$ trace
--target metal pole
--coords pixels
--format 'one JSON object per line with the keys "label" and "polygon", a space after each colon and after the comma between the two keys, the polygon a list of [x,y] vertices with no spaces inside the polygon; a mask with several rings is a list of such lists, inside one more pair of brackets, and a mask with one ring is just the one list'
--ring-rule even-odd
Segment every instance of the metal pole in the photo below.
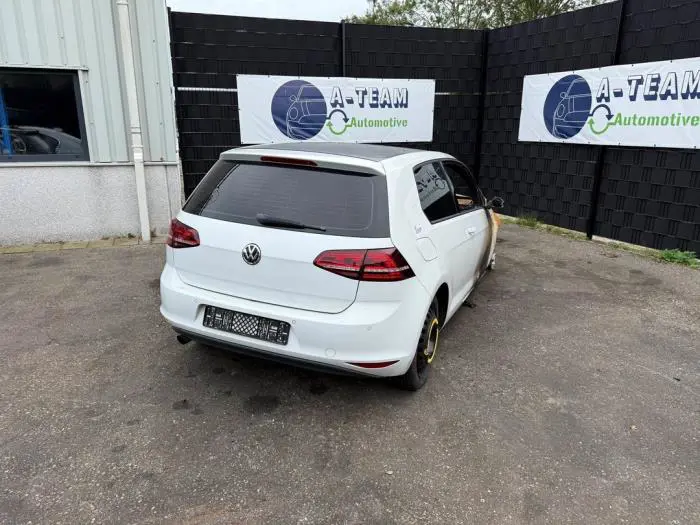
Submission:
{"label": "metal pole", "polygon": [[[590,207],[586,231],[587,237],[591,240],[595,232],[595,225],[597,217],[597,211],[601,188],[607,148],[601,145],[594,172],[594,177]],[[620,0],[620,6],[617,33],[616,45],[613,57],[612,65],[617,65],[620,58],[624,19],[627,11],[626,8],[627,0]]]}
{"label": "metal pole", "polygon": [[347,76],[347,60],[346,51],[347,53],[346,44],[346,22],[344,18],[341,22],[341,66],[342,76],[345,77]]}
{"label": "metal pole", "polygon": [[[184,177],[180,152],[180,138],[179,131],[182,123],[177,111],[176,87],[175,83],[176,79],[173,69],[173,57],[175,56],[174,33],[173,29],[174,25],[172,8],[167,7],[169,47],[170,53],[169,60],[167,63],[170,71],[171,85],[170,89],[171,93],[171,109],[175,126],[176,135],[175,148],[177,163],[179,186],[180,208],[184,203]],[[172,216],[178,211],[170,209]]]}
{"label": "metal pole", "polygon": [[488,40],[489,30],[482,30],[482,51],[481,74],[479,92],[479,107],[477,116],[475,148],[474,177],[477,183],[479,183],[481,163],[481,155],[483,128],[484,123],[486,100],[487,79],[488,65]]}

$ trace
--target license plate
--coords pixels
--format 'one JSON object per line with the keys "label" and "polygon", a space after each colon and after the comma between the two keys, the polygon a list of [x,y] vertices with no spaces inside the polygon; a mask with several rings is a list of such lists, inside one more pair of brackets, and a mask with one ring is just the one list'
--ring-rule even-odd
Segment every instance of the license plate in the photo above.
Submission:
{"label": "license plate", "polygon": [[206,327],[274,343],[282,345],[287,345],[290,331],[290,324],[285,322],[210,306],[206,306],[204,315],[203,324]]}

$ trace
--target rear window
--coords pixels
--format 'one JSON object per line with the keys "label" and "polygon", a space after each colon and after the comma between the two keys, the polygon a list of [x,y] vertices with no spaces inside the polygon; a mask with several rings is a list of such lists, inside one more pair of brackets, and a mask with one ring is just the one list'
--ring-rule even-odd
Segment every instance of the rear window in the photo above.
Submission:
{"label": "rear window", "polygon": [[297,221],[308,225],[325,227],[326,231],[302,230],[311,233],[360,237],[389,237],[389,228],[386,184],[385,177],[318,169],[247,163],[219,160],[196,188],[183,208],[185,212],[215,219],[244,224],[258,225],[256,214],[265,214],[273,217]]}

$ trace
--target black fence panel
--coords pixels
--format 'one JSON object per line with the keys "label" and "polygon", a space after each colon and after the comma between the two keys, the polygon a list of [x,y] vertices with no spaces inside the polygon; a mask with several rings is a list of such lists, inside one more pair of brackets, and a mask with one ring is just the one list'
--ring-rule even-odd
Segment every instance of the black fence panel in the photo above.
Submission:
{"label": "black fence panel", "polygon": [[341,25],[329,23],[264,19],[171,12],[171,42],[179,135],[186,196],[189,194],[223,150],[240,145],[240,137],[235,74],[260,74],[302,76],[344,76],[387,78],[436,78],[436,97],[434,123],[434,140],[429,143],[410,143],[414,147],[444,151],[453,154],[474,169],[477,161],[476,143],[480,100],[479,86],[482,72],[483,32],[466,30],[383,27],[347,24],[344,30]]}
{"label": "black fence panel", "polygon": [[590,212],[595,165],[599,149],[592,146],[518,142],[518,135],[523,79],[525,75],[607,66],[613,62],[616,43],[619,6],[613,3],[490,31],[487,62],[485,113],[481,154],[480,183],[486,194],[502,196],[506,202],[505,213],[511,215],[532,215],[547,223],[585,232]]}
{"label": "black fence panel", "polygon": [[217,159],[222,151],[240,145],[240,131],[235,93],[230,91],[178,91],[176,95],[178,128],[181,160],[183,173],[185,194],[189,195]]}
{"label": "black fence panel", "polygon": [[474,169],[486,194],[504,196],[508,215],[533,215],[547,223],[656,248],[676,248],[700,252],[700,155],[696,150],[608,147],[578,145],[518,142],[523,77],[527,75],[700,56],[700,0],[625,0],[624,15],[620,24],[621,0],[594,7],[496,30],[487,31],[369,26],[171,12],[171,43],[180,145],[186,194],[190,193],[222,151],[240,144],[235,74],[436,79],[436,91],[433,141],[409,146],[449,152]]}
{"label": "black fence panel", "polygon": [[[605,162],[598,205],[595,233],[601,236],[660,249],[679,249],[700,252],[700,153],[696,150],[632,148],[610,148]],[[627,0],[621,45],[620,63],[625,64],[696,57],[700,56],[700,2],[696,0]]]}
{"label": "black fence panel", "polygon": [[223,151],[241,145],[235,74],[259,74],[301,76],[341,76],[341,45],[339,24],[172,12],[171,17],[171,47],[176,95],[176,111],[185,190],[186,196],[190,193]]}
{"label": "black fence panel", "polygon": [[172,55],[175,85],[205,88],[235,88],[235,74],[259,74],[301,76],[339,76],[341,43],[338,24],[322,22],[284,20],[173,12],[171,16],[172,32]]}
{"label": "black fence panel", "polygon": [[346,46],[347,76],[354,77],[416,79],[435,79],[436,87],[433,141],[429,143],[411,143],[402,145],[445,152],[453,155],[472,168],[476,168],[477,154],[478,115],[481,101],[480,86],[482,71],[483,31],[406,27],[390,27],[347,24],[346,29]]}

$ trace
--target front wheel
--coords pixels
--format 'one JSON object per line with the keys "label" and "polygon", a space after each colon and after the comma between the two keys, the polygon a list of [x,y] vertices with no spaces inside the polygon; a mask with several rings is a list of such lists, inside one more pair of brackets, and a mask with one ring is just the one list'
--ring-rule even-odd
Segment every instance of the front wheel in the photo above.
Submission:
{"label": "front wheel", "polygon": [[433,299],[423,324],[415,355],[411,364],[407,372],[398,378],[399,386],[404,389],[412,391],[416,391],[423,387],[428,379],[432,365],[438,349],[440,324],[439,317],[439,309],[437,299]]}

